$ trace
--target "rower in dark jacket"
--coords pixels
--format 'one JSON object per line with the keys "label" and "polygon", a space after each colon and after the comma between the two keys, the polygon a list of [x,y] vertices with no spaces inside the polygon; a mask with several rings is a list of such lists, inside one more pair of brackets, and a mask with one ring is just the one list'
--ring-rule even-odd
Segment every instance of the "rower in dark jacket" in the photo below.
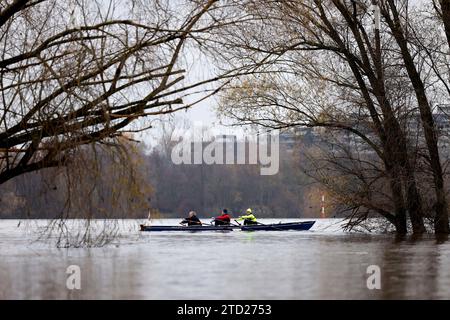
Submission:
{"label": "rower in dark jacket", "polygon": [[179,223],[182,224],[187,224],[188,226],[201,225],[202,225],[201,221],[199,219],[196,215],[196,212],[194,211],[190,211],[188,217],[184,219],[184,220]]}
{"label": "rower in dark jacket", "polygon": [[214,222],[216,226],[223,225],[229,225],[230,223],[230,217],[228,213],[227,209],[223,209],[222,214],[219,216],[214,218]]}

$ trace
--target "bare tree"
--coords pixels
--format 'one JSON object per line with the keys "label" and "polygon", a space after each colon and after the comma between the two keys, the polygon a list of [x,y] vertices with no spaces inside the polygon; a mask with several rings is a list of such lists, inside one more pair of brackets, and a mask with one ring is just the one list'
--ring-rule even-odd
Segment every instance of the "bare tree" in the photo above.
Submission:
{"label": "bare tree", "polygon": [[444,25],[446,36],[448,42],[450,46],[450,2],[447,0],[438,0],[440,1],[433,0],[433,4],[435,8],[436,11],[441,18]]}
{"label": "bare tree", "polygon": [[183,65],[186,60],[186,50],[198,44],[204,31],[215,26],[216,22],[205,22],[203,16],[217,4],[216,0],[193,2],[175,8],[173,4],[156,1],[125,1],[121,2],[73,1],[67,3],[54,0],[36,1],[2,1],[0,5],[1,48],[0,69],[0,184],[24,173],[48,167],[59,166],[70,160],[73,153],[79,146],[113,139],[126,132],[144,130],[150,126],[142,119],[186,109],[215,92],[206,90],[199,98],[198,92],[207,84],[218,80],[220,76],[199,80],[189,75]]}
{"label": "bare tree", "polygon": [[[268,77],[247,77],[235,82],[224,101],[222,112],[243,123],[254,123],[273,128],[283,128],[293,126],[323,127],[344,130],[364,141],[381,160],[388,177],[394,206],[389,215],[383,215],[395,224],[398,232],[406,233],[406,218],[408,213],[415,233],[425,232],[423,220],[425,213],[417,180],[418,170],[418,148],[423,151],[422,141],[414,143],[418,134],[409,130],[408,123],[418,109],[425,139],[425,161],[432,170],[434,178],[436,219],[435,232],[446,232],[446,203],[436,135],[428,93],[442,85],[442,69],[434,67],[422,59],[410,60],[407,55],[423,56],[427,51],[407,47],[408,41],[413,42],[415,28],[408,28],[407,38],[400,39],[398,29],[404,21],[421,27],[420,10],[408,16],[408,3],[403,4],[401,17],[397,11],[397,2],[391,1],[382,2],[381,10],[382,20],[374,24],[372,9],[373,1],[278,1],[267,3],[256,1],[239,1],[242,22],[239,28],[234,26],[222,33],[228,45],[228,50],[223,54],[228,61],[251,60],[263,54],[272,54],[260,68],[271,75]],[[239,33],[239,29],[247,30],[245,36]],[[412,94],[417,99],[409,99]]]}
{"label": "bare tree", "polygon": [[[48,168],[65,168],[65,176],[61,179],[61,170],[50,172],[65,183],[67,190],[58,193],[65,196],[63,210],[54,213],[60,219],[54,219],[44,234],[52,237],[56,230],[62,246],[103,244],[112,239],[117,228],[104,226],[104,230],[112,230],[93,238],[91,218],[114,218],[114,205],[139,212],[135,207],[149,205],[140,183],[136,160],[124,140],[135,141],[129,134],[151,128],[156,117],[187,109],[215,94],[232,76],[249,71],[245,69],[211,72],[203,76],[191,71],[193,61],[205,58],[200,50],[209,30],[220,27],[223,23],[208,18],[208,14],[221,6],[218,0],[187,1],[180,3],[151,0],[107,1],[73,0],[63,2],[55,0],[10,0],[0,2],[0,186],[24,174]],[[82,228],[73,230],[66,224],[66,220],[73,217],[85,219]],[[109,164],[112,171],[108,180],[101,165]],[[117,181],[124,182],[117,187]]]}
{"label": "bare tree", "polygon": [[435,225],[435,229],[436,233],[450,233],[448,213],[448,205],[446,199],[443,174],[438,145],[438,138],[432,112],[432,107],[427,94],[426,85],[422,78],[417,61],[414,61],[413,54],[408,47],[408,37],[406,33],[405,24],[401,23],[407,19],[407,13],[402,14],[399,10],[398,5],[394,0],[389,0],[385,2],[379,1],[382,14],[394,37],[400,50],[403,61],[412,85],[414,89],[418,105],[429,155],[430,165],[433,173],[436,196],[436,204],[435,208],[436,212]]}
{"label": "bare tree", "polygon": [[365,148],[363,143],[343,143],[341,134],[335,129],[328,129],[326,133],[320,135],[320,142],[304,151],[304,156],[301,166],[305,172],[322,185],[322,189],[327,191],[328,199],[327,207],[332,207],[335,215],[343,214],[349,217],[346,226],[350,230],[357,226],[366,224],[368,217],[382,216],[390,223],[395,226],[397,222],[395,216],[391,214],[395,209],[389,184],[389,178],[382,162]]}

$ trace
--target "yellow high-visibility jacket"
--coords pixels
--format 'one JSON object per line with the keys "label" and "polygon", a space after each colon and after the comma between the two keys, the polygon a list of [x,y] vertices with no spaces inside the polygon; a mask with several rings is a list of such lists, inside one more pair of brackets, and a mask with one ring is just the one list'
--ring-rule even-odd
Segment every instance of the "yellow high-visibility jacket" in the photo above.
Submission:
{"label": "yellow high-visibility jacket", "polygon": [[247,215],[241,216],[237,219],[238,221],[243,220],[249,220],[253,222],[257,222],[257,220],[255,216],[252,213]]}

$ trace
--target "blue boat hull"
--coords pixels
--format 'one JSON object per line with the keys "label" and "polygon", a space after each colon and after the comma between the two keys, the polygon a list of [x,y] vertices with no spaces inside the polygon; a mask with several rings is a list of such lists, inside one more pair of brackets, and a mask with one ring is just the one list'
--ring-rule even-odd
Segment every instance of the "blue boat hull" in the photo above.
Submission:
{"label": "blue boat hull", "polygon": [[140,225],[140,230],[143,231],[188,231],[192,232],[205,231],[231,231],[234,229],[240,229],[243,231],[290,231],[288,230],[304,231],[308,230],[314,225],[315,221],[306,221],[304,222],[283,223],[273,224],[262,224],[239,226],[230,225],[228,226],[163,226],[165,225],[157,226],[150,226]]}
{"label": "blue boat hull", "polygon": [[304,231],[308,230],[314,225],[315,221],[307,221],[303,222],[287,223],[272,224],[264,225],[260,224],[254,225],[250,225],[242,226],[241,229],[243,231],[286,231],[291,230]]}
{"label": "blue boat hull", "polygon": [[205,231],[232,231],[234,227],[230,226],[162,226],[164,225],[158,226],[150,226],[140,225],[140,230],[143,231],[188,231],[192,232]]}

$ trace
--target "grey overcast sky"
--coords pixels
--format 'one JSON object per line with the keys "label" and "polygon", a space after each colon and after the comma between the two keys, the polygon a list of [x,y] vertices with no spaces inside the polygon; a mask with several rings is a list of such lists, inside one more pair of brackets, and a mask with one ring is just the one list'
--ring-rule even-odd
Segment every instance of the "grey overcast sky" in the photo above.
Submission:
{"label": "grey overcast sky", "polygon": [[[169,121],[169,119],[174,117],[179,121],[185,119],[194,124],[200,124],[216,134],[222,134],[229,133],[231,129],[219,126],[219,122],[215,111],[218,101],[216,97],[210,97],[200,102],[186,111],[177,112],[169,116],[161,117],[165,121]],[[200,81],[211,78],[216,76],[212,62],[205,56],[199,53],[195,48],[186,47],[181,62],[186,72],[185,74],[186,80],[185,84],[193,84]],[[99,9],[102,15],[117,18],[128,19],[129,8],[125,6],[125,2],[118,0],[101,0]],[[153,118],[151,119],[144,119],[140,124],[145,127],[149,120],[155,128],[147,130],[135,135],[138,139],[154,145],[154,137],[158,135],[158,120]],[[68,6],[72,12],[70,23],[75,25],[82,23],[78,0],[68,0]],[[190,97],[183,99],[185,104],[189,104],[205,95],[200,93]],[[195,89],[199,91],[206,89],[216,88],[217,84]],[[183,8],[176,3],[182,4],[184,0],[171,0],[178,8]],[[139,125],[126,129],[135,130]]]}
{"label": "grey overcast sky", "polygon": [[[242,130],[235,127],[227,127],[220,124],[216,109],[218,105],[218,96],[214,95],[196,104],[188,110],[177,112],[168,117],[162,117],[166,121],[174,116],[179,121],[184,119],[193,125],[207,128],[210,134],[214,135],[225,134],[240,134]],[[187,83],[193,84],[204,80],[213,78],[217,76],[218,72],[215,72],[215,68],[213,62],[204,55],[199,53],[194,47],[186,50],[182,60],[186,68],[186,75]],[[141,135],[142,139],[154,146],[154,137],[158,135],[157,128],[146,131]],[[202,92],[183,99],[185,104],[191,103],[205,96],[207,93]],[[217,88],[218,83],[213,83],[197,88],[196,91],[209,90]]]}

